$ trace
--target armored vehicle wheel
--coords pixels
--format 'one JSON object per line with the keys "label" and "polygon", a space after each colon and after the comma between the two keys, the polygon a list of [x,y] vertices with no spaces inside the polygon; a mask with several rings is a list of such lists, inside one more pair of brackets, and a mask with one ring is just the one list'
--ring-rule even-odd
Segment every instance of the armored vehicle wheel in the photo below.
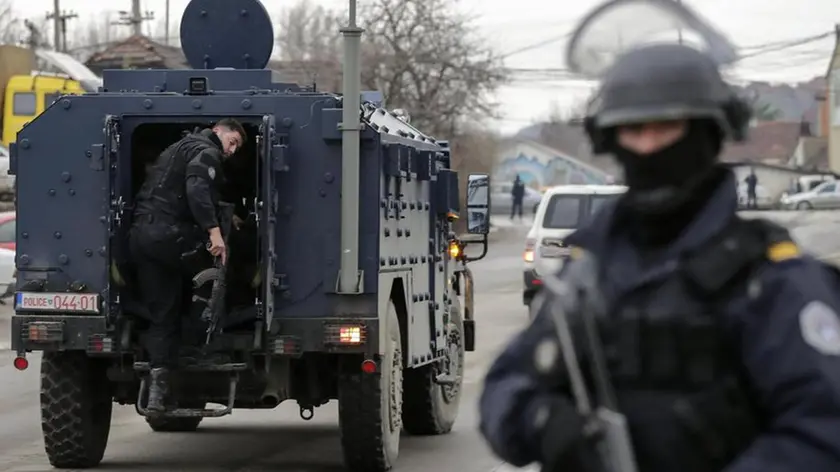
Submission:
{"label": "armored vehicle wheel", "polygon": [[393,302],[389,302],[387,314],[381,327],[387,334],[384,349],[385,353],[380,361],[380,374],[364,374],[359,368],[342,372],[339,379],[339,420],[343,453],[346,467],[353,472],[384,472],[392,468],[399,454],[400,433],[402,429],[403,361],[401,338],[398,320]]}
{"label": "armored vehicle wheel", "polygon": [[463,338],[463,321],[460,304],[456,296],[450,309],[450,334],[445,362],[449,364],[450,373],[455,377],[455,383],[450,385],[440,385],[435,378],[442,373],[439,365],[433,364],[414,369],[405,369],[405,380],[403,410],[404,429],[412,435],[437,435],[449,433],[457,418],[462,389],[465,349]]}
{"label": "armored vehicle wheel", "polygon": [[[157,417],[146,417],[146,421],[150,427],[155,432],[195,432],[203,419],[202,417],[173,418]],[[204,408],[205,405],[197,405],[199,406],[188,405],[187,408]]]}
{"label": "armored vehicle wheel", "polygon": [[105,366],[95,359],[88,358],[83,352],[45,352],[41,364],[41,386],[40,397],[43,435],[49,463],[57,468],[88,468],[97,466],[103,458],[110,432],[112,409],[112,390],[107,378]]}

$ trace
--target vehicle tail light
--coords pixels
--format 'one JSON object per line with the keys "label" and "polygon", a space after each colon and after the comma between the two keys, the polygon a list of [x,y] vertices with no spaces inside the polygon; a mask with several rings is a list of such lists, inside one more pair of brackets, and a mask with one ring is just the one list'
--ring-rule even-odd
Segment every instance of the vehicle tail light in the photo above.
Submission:
{"label": "vehicle tail light", "polygon": [[524,262],[534,262],[534,254],[536,243],[536,238],[528,238],[526,241],[525,248],[523,256]]}

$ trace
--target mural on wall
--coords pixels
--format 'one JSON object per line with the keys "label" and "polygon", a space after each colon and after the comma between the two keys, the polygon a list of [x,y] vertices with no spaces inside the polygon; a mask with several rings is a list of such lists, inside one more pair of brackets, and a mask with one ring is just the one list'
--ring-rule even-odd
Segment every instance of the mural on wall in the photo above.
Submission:
{"label": "mural on wall", "polygon": [[602,171],[586,166],[571,158],[558,153],[548,153],[535,149],[531,150],[526,147],[520,146],[511,150],[515,157],[503,157],[494,174],[496,180],[512,181],[518,173],[527,186],[537,189],[548,186],[585,184],[608,184],[613,180],[610,175]]}

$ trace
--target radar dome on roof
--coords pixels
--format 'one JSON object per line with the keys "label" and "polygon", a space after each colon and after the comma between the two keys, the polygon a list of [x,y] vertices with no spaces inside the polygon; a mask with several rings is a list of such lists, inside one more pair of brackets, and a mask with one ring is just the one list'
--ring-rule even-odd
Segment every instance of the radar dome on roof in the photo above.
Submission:
{"label": "radar dome on roof", "polygon": [[268,65],[274,46],[274,32],[270,16],[262,3],[258,0],[191,0],[184,12],[180,26],[180,35],[183,53],[193,69],[233,68],[238,69],[263,69]]}

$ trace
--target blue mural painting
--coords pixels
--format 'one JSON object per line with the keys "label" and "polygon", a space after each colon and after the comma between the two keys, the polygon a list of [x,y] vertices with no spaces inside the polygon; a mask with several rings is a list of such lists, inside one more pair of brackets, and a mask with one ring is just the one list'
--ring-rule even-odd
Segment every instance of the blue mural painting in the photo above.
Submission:
{"label": "blue mural painting", "polygon": [[502,159],[494,174],[495,179],[504,181],[513,180],[517,174],[529,187],[538,188],[560,185],[591,184],[607,184],[612,182],[612,177],[607,173],[581,163],[567,156],[557,153],[549,154],[548,149],[544,152],[534,150],[526,153],[522,146],[517,149],[518,154],[514,157],[507,157]]}

